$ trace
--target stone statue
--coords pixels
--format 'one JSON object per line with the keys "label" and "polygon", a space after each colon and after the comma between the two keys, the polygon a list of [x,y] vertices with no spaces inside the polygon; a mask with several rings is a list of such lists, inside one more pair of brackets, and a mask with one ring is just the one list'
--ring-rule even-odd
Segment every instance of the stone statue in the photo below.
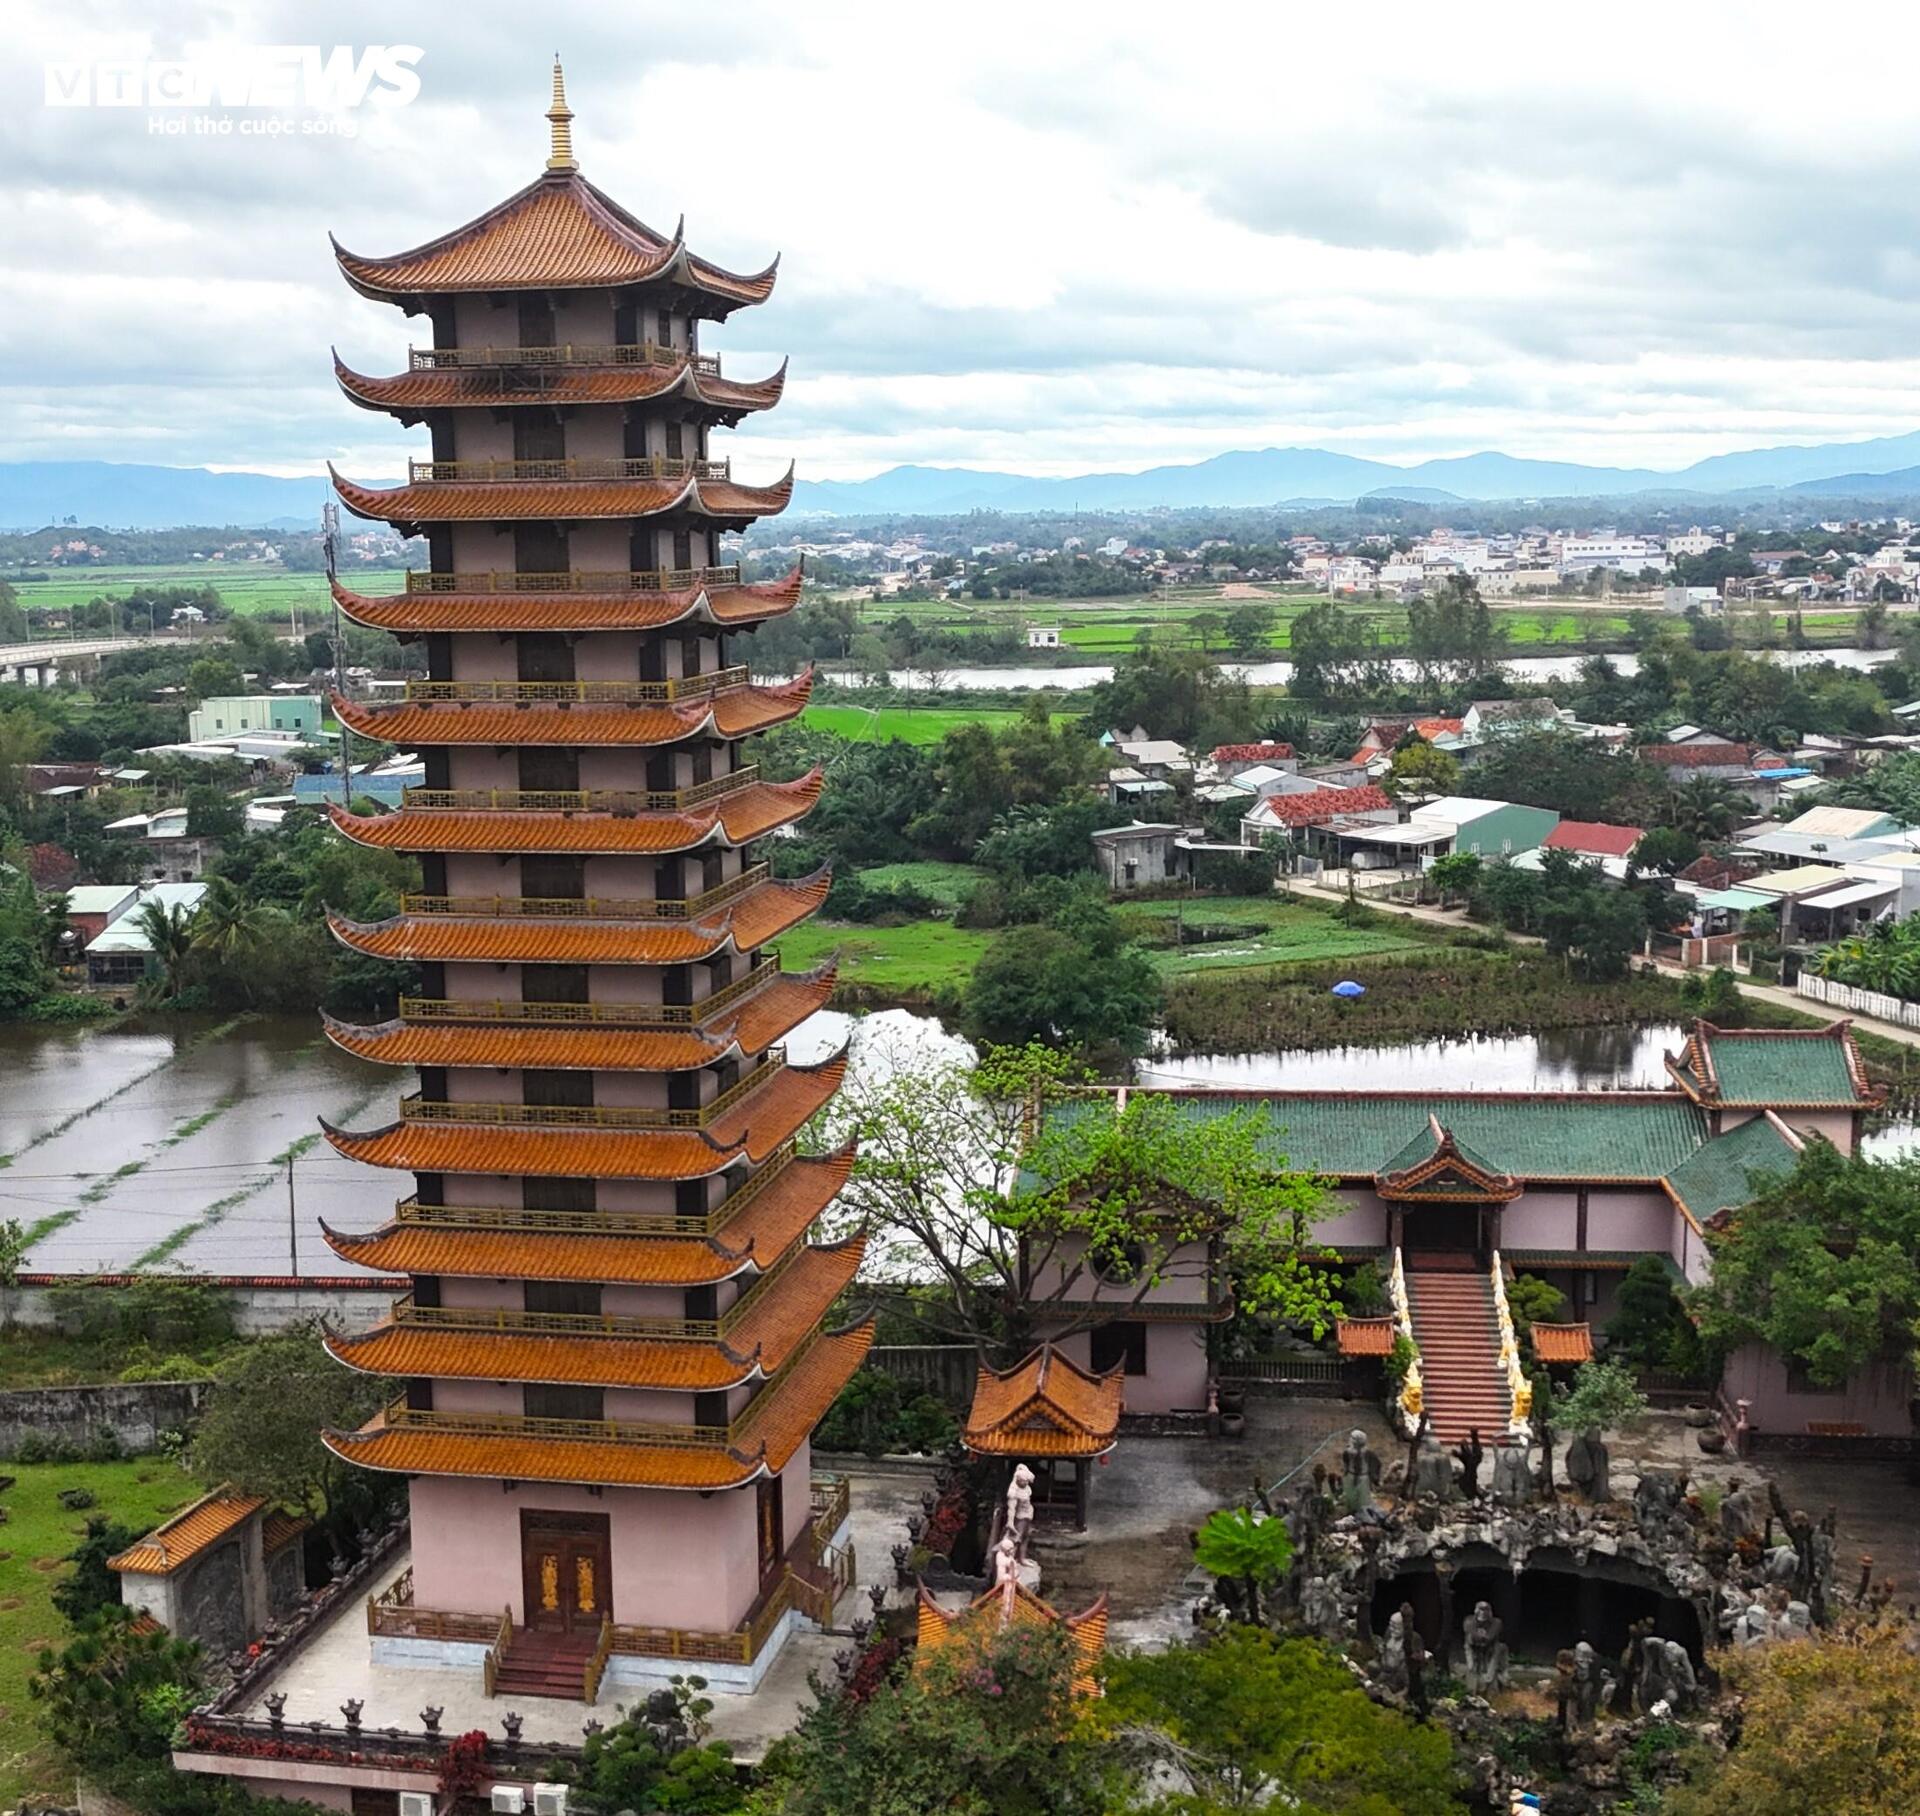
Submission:
{"label": "stone statue", "polygon": [[1776,1633],[1779,1638],[1791,1640],[1806,1639],[1812,1637],[1813,1621],[1810,1605],[1804,1600],[1789,1600],[1783,1614],[1776,1618]]}
{"label": "stone statue", "polygon": [[1593,1726],[1609,1687],[1609,1680],[1601,1665],[1598,1654],[1589,1642],[1582,1638],[1574,1647],[1573,1690],[1573,1721],[1576,1728],[1587,1729]]}
{"label": "stone statue", "polygon": [[1730,1480],[1719,1509],[1719,1521],[1723,1535],[1732,1543],[1759,1535],[1765,1520],[1765,1512],[1760,1494],[1756,1489],[1742,1485],[1739,1477]]}
{"label": "stone statue", "polygon": [[1430,1430],[1424,1432],[1420,1440],[1416,1457],[1413,1491],[1416,1499],[1434,1499],[1450,1502],[1454,1497],[1455,1485],[1452,1460]]}
{"label": "stone statue", "polygon": [[1370,1504],[1381,1478],[1381,1459],[1370,1448],[1367,1435],[1363,1429],[1355,1428],[1350,1433],[1342,1458],[1342,1471],[1347,1511],[1358,1513]]}
{"label": "stone statue", "polygon": [[1687,1478],[1684,1473],[1644,1470],[1636,1483],[1634,1502],[1636,1519],[1643,1536],[1651,1542],[1660,1542],[1676,1536],[1687,1523],[1684,1505]]}
{"label": "stone statue", "polygon": [[996,1588],[1018,1583],[1022,1560],[1019,1554],[1019,1542],[1010,1528],[1002,1536],[992,1553],[992,1586]]}
{"label": "stone statue", "polygon": [[1016,1562],[1026,1563],[1034,1519],[1033,1472],[1023,1463],[1014,1468],[1005,1499],[1005,1530],[1014,1542]]}
{"label": "stone statue", "polygon": [[1311,1632],[1324,1639],[1335,1640],[1345,1635],[1348,1617],[1345,1599],[1339,1586],[1333,1578],[1321,1575],[1307,1577],[1301,1591],[1299,1606],[1302,1621]]}
{"label": "stone statue", "polygon": [[1686,1648],[1677,1642],[1650,1637],[1642,1645],[1640,1677],[1636,1692],[1636,1707],[1641,1714],[1669,1713],[1683,1714],[1691,1711],[1697,1695],[1697,1678]]}
{"label": "stone statue", "polygon": [[1410,1621],[1404,1606],[1391,1615],[1381,1643],[1377,1674],[1387,1689],[1404,1694],[1408,1686],[1407,1631]]}
{"label": "stone statue", "polygon": [[1534,1484],[1526,1445],[1510,1435],[1493,1454],[1492,1488],[1494,1497],[1502,1506],[1512,1508],[1528,1504],[1533,1498]]}
{"label": "stone statue", "polygon": [[1580,1491],[1589,1504],[1600,1504],[1611,1499],[1608,1449],[1598,1427],[1590,1427],[1574,1436],[1565,1453],[1565,1467],[1568,1480]]}
{"label": "stone statue", "polygon": [[1765,1604],[1755,1598],[1736,1616],[1732,1636],[1735,1646],[1748,1648],[1768,1643],[1775,1637],[1773,1617]]}
{"label": "stone statue", "polygon": [[1456,1447],[1453,1453],[1460,1463],[1462,1471],[1462,1491],[1467,1499],[1477,1499],[1479,1495],[1479,1471],[1486,1453],[1477,1427],[1472,1427],[1466,1440]]}
{"label": "stone statue", "polygon": [[1502,1640],[1503,1624],[1486,1600],[1477,1603],[1463,1630],[1465,1656],[1463,1679],[1474,1695],[1486,1696],[1506,1686],[1509,1650]]}

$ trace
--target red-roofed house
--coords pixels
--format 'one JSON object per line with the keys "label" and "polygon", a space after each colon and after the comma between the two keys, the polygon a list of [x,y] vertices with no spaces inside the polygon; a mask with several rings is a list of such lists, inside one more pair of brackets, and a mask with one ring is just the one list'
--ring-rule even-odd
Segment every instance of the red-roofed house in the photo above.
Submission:
{"label": "red-roofed house", "polygon": [[1377,719],[1369,723],[1353,758],[1356,763],[1364,763],[1377,756],[1391,752],[1410,733],[1431,744],[1446,739],[1458,739],[1464,733],[1464,721],[1456,717],[1431,717],[1418,719],[1404,718]]}
{"label": "red-roofed house", "polygon": [[1293,746],[1285,741],[1262,741],[1220,745],[1211,752],[1211,759],[1222,780],[1231,780],[1246,769],[1263,766],[1292,771],[1298,766]]}
{"label": "red-roofed house", "polygon": [[1242,819],[1242,842],[1256,847],[1267,834],[1277,832],[1290,837],[1306,827],[1324,824],[1336,818],[1386,823],[1398,820],[1398,810],[1378,786],[1369,786],[1315,789],[1265,796]]}
{"label": "red-roofed house", "polygon": [[1643,835],[1644,828],[1562,820],[1543,842],[1543,849],[1566,850],[1587,857],[1626,859]]}
{"label": "red-roofed house", "polygon": [[1680,782],[1697,775],[1725,777],[1745,776],[1753,766],[1754,750],[1744,743],[1718,743],[1652,744],[1639,747],[1635,753],[1641,762],[1663,769],[1671,781]]}

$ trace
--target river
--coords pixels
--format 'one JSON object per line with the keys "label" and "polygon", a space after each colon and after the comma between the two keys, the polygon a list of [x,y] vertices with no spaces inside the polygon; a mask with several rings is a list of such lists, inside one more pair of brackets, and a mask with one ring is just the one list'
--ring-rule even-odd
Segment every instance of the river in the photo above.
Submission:
{"label": "river", "polygon": [[[960,691],[1056,689],[1081,689],[1112,678],[1113,666],[1088,664],[1053,668],[1022,666],[941,669],[939,686]],[[1845,668],[1864,669],[1894,660],[1895,651],[1852,648],[1763,651],[1755,653],[1793,668],[1828,661]],[[1583,651],[1566,655],[1510,657],[1501,665],[1515,681],[1543,681],[1571,678],[1590,653]],[[1281,659],[1267,662],[1222,664],[1243,673],[1256,686],[1278,686],[1290,681],[1294,665]],[[925,690],[925,670],[901,669],[890,672],[890,685],[905,691]],[[1638,658],[1629,652],[1608,656],[1622,674],[1637,674]],[[1414,679],[1418,668],[1409,658],[1395,658],[1392,665],[1397,677]]]}
{"label": "river", "polygon": [[[28,1270],[73,1273],[168,1266],[212,1274],[352,1274],[325,1246],[319,1224],[354,1232],[379,1226],[411,1179],[346,1162],[321,1139],[316,1119],[364,1129],[387,1122],[412,1074],[369,1065],[339,1053],[307,1018],[86,1029],[0,1025],[0,1060],[10,1081],[0,1111],[0,1217],[17,1218],[31,1233]],[[1133,1069],[1137,1082],[1162,1088],[1543,1091],[1664,1087],[1664,1056],[1680,1048],[1683,1028],[1664,1025],[1424,1042],[1395,1047],[1146,1058]],[[932,1018],[890,1009],[860,1016],[822,1011],[797,1028],[785,1043],[794,1063],[815,1064],[848,1045],[854,1084],[966,1056],[966,1045]],[[1920,1149],[1920,1126],[1903,1121],[1870,1136],[1867,1151],[1888,1158]]]}

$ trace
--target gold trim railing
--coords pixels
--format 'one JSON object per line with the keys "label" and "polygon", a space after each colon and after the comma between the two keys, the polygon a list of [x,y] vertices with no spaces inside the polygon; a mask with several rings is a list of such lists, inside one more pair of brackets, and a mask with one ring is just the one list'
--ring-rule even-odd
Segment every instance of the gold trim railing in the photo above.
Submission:
{"label": "gold trim railing", "polygon": [[385,1408],[384,1421],[389,1428],[511,1438],[519,1437],[656,1447],[714,1449],[739,1448],[748,1441],[820,1336],[815,1330],[792,1353],[780,1373],[726,1426],[673,1425],[647,1422],[557,1418],[526,1415],[445,1412],[412,1408],[401,1398]]}
{"label": "gold trim railing", "polygon": [[402,1098],[400,1106],[401,1119],[409,1122],[620,1129],[699,1129],[707,1126],[786,1067],[784,1047],[768,1048],[765,1059],[712,1101],[696,1108],[659,1108],[632,1106],[540,1105],[521,1103],[451,1102],[424,1099],[418,1092]]}
{"label": "gold trim railing", "polygon": [[566,1211],[521,1207],[423,1205],[411,1195],[396,1204],[396,1222],[421,1227],[484,1231],[559,1233],[574,1235],[634,1235],[702,1238],[716,1235],[783,1173],[797,1152],[791,1140],[775,1151],[738,1190],[708,1213],[690,1216],[614,1211]]}
{"label": "gold trim railing", "polygon": [[633,571],[606,571],[516,572],[504,571],[450,572],[408,571],[406,591],[410,593],[502,593],[506,594],[563,593],[678,592],[703,587],[735,586],[742,583],[738,565]]}
{"label": "gold trim railing", "polygon": [[456,681],[411,680],[406,683],[405,699],[410,702],[500,703],[504,704],[559,703],[671,704],[703,697],[750,684],[750,669],[742,663],[706,674],[658,681],[628,680],[519,681],[491,680]]}
{"label": "gold trim railing", "polygon": [[762,863],[748,867],[739,876],[699,895],[684,899],[588,897],[574,898],[530,898],[510,896],[449,896],[402,894],[402,913],[480,918],[529,918],[686,921],[699,918],[771,877],[770,864]]}
{"label": "gold trim railing", "polygon": [[402,804],[408,808],[437,811],[507,811],[610,812],[679,811],[743,791],[758,781],[758,765],[749,765],[724,776],[673,790],[611,790],[439,789],[412,786],[402,790]]}
{"label": "gold trim railing", "polygon": [[691,1004],[599,1002],[547,1002],[518,999],[442,999],[406,996],[397,999],[400,1019],[421,1022],[559,1026],[588,1026],[678,1029],[700,1027],[720,1012],[761,989],[782,973],[778,951],[756,953],[752,968],[741,977]]}
{"label": "gold trim railing", "polygon": [[716,1319],[634,1315],[536,1312],[516,1307],[456,1307],[419,1305],[410,1294],[395,1302],[390,1312],[394,1323],[416,1328],[545,1336],[596,1337],[716,1343],[732,1332],[764,1294],[792,1268],[802,1250],[796,1246]]}
{"label": "gold trim railing", "polygon": [[413,1604],[413,1569],[410,1563],[387,1589],[377,1596],[367,1597],[367,1627],[370,1636],[422,1638],[465,1643],[487,1643],[497,1638],[498,1624],[486,1616],[416,1609]]}
{"label": "gold trim railing", "polygon": [[810,1477],[810,1512],[816,1547],[824,1551],[850,1515],[850,1478],[837,1474],[823,1474]]}
{"label": "gold trim railing", "polygon": [[730,460],[658,455],[631,457],[562,457],[535,459],[410,460],[409,484],[582,481],[619,481],[687,479],[730,481]]}
{"label": "gold trim railing", "polygon": [[596,1701],[612,1645],[613,1629],[610,1615],[604,1614],[594,1652],[586,1664],[583,1675],[583,1700],[590,1705]]}
{"label": "gold trim railing", "polygon": [[671,345],[649,341],[630,344],[561,343],[545,347],[487,346],[464,348],[409,347],[409,369],[419,371],[499,366],[620,366],[653,365],[672,367],[685,362],[704,375],[720,376],[721,366],[718,356],[697,354]]}
{"label": "gold trim railing", "polygon": [[504,1608],[493,1642],[483,1662],[483,1692],[489,1699],[495,1694],[499,1668],[511,1644],[513,1629],[511,1606]]}

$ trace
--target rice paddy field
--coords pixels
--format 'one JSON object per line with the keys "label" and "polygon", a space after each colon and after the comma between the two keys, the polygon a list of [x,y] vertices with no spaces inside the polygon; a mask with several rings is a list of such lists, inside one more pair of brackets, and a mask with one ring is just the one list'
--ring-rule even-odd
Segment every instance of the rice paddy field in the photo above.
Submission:
{"label": "rice paddy field", "polygon": [[941,920],[915,921],[891,928],[815,921],[784,936],[777,944],[785,970],[807,970],[838,956],[838,984],[848,1000],[929,1001],[935,994],[962,987],[996,935],[957,927]]}
{"label": "rice paddy field", "polygon": [[[135,566],[104,565],[71,572],[58,572],[43,580],[13,580],[21,604],[30,609],[56,609],[82,604],[97,597],[122,598],[134,592],[164,588],[213,586],[234,613],[287,619],[297,608],[304,625],[333,609],[324,573],[291,573],[274,563],[190,563]],[[404,569],[365,569],[350,576],[355,587],[374,593],[399,590],[405,586]]]}
{"label": "rice paddy field", "polygon": [[1130,934],[1146,946],[1156,969],[1167,979],[1234,972],[1259,972],[1294,964],[1409,951],[1428,943],[1423,937],[1394,926],[1349,927],[1332,911],[1276,898],[1197,898],[1119,904],[1115,911]]}
{"label": "rice paddy field", "polygon": [[939,743],[950,731],[968,723],[983,723],[996,730],[1015,723],[1020,715],[1012,710],[942,706],[938,708],[866,707],[851,705],[821,705],[807,707],[802,722],[812,729],[831,732],[856,743],[883,743],[897,740],[917,746]]}

